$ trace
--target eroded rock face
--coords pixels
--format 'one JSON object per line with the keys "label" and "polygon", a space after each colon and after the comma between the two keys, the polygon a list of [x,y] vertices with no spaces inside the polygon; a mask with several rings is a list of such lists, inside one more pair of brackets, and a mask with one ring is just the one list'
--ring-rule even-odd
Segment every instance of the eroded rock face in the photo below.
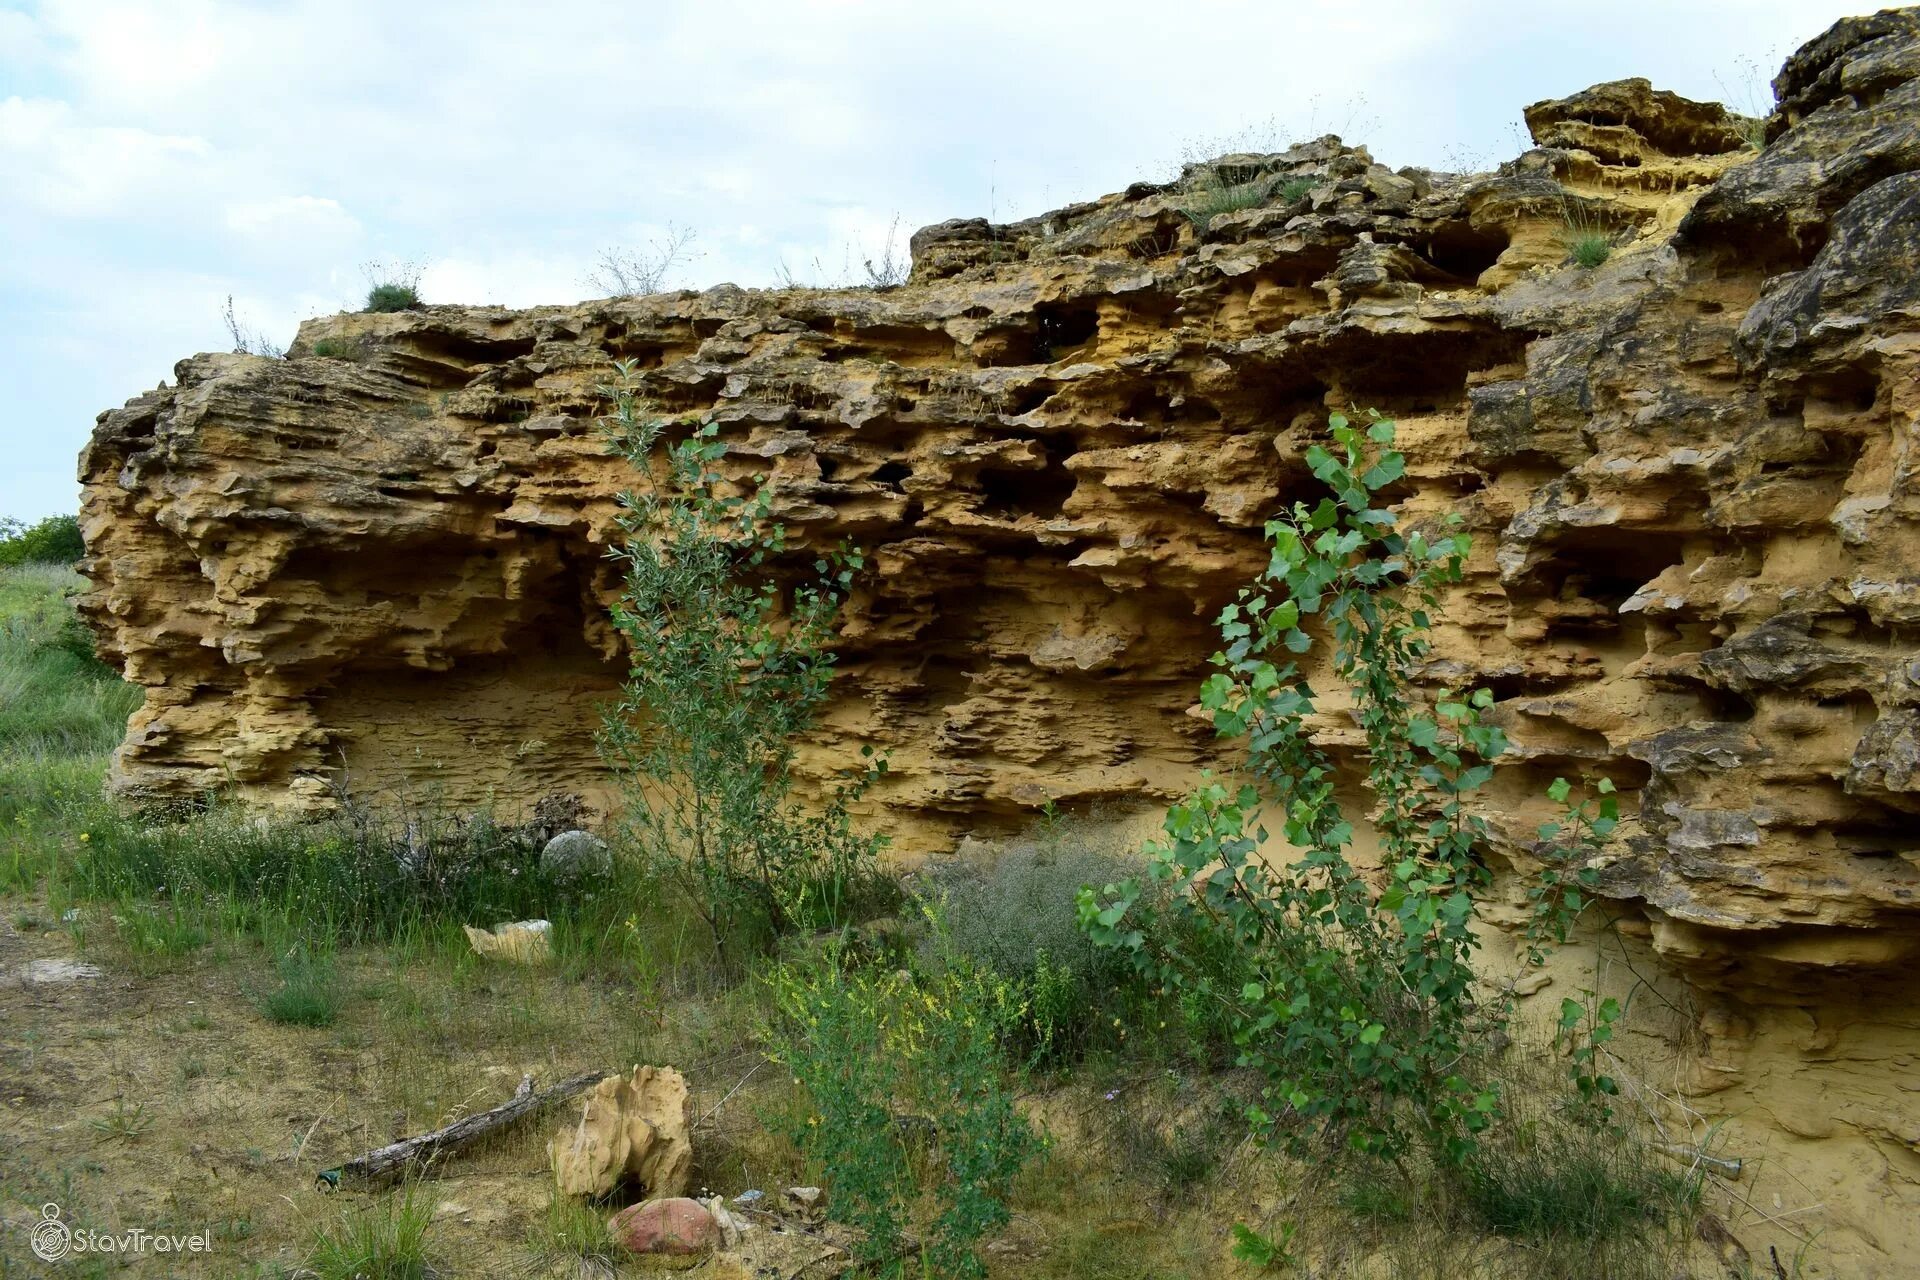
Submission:
{"label": "eroded rock face", "polygon": [[548,1151],[556,1188],[561,1195],[601,1197],[626,1181],[643,1188],[649,1197],[670,1199],[684,1194],[692,1163],[691,1128],[688,1091],[682,1074],[672,1069],[637,1065],[629,1076],[608,1076],[583,1096],[580,1115],[562,1125],[549,1140]]}
{"label": "eroded rock face", "polygon": [[[1394,499],[1410,522],[1458,512],[1476,539],[1468,579],[1449,599],[1432,680],[1490,684],[1519,755],[1492,797],[1506,861],[1524,869],[1545,783],[1559,773],[1612,777],[1636,811],[1605,875],[1623,929],[1683,977],[1699,1012],[1690,1088],[1743,1079],[1756,1031],[1815,1009],[1805,1051],[1832,1071],[1865,1053],[1851,1147],[1910,1225],[1859,1228],[1863,1258],[1909,1239],[1920,1163],[1920,1000],[1909,972],[1920,933],[1920,539],[1913,453],[1920,399],[1920,18],[1907,9],[1842,23],[1787,61],[1757,154],[1726,112],[1625,80],[1526,110],[1538,146],[1490,176],[1389,171],[1334,139],[1219,163],[1278,179],[1268,204],[1193,225],[1177,188],[1148,185],[1006,226],[959,219],[916,234],[913,282],[884,292],[711,290],[525,311],[450,307],[309,321],[285,360],[210,354],[180,364],[177,382],[104,415],[82,461],[94,624],[108,653],[148,692],[113,769],[118,789],[170,798],[226,787],[254,805],[319,807],[338,790],[433,792],[453,803],[574,791],[610,805],[591,731],[627,660],[605,616],[618,585],[605,553],[623,473],[592,425],[614,359],[634,361],[662,411],[721,424],[737,473],[769,472],[800,556],[847,536],[870,551],[830,712],[802,765],[826,778],[870,741],[892,752],[874,814],[909,852],[1024,823],[1042,802],[1159,807],[1220,756],[1208,724],[1189,713],[1222,602],[1264,561],[1260,525],[1278,504],[1317,492],[1301,457],[1334,409],[1374,407],[1398,419],[1410,472]],[[1567,223],[1609,229],[1617,247],[1593,272],[1567,262]],[[1328,717],[1328,742],[1351,744],[1351,727]]]}

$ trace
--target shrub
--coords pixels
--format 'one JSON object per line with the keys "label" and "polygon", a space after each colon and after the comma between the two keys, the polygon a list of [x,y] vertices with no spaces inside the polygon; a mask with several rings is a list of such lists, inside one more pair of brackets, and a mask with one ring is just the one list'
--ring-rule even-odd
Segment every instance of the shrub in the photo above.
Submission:
{"label": "shrub", "polygon": [[372,286],[367,294],[365,310],[373,312],[397,312],[415,309],[421,305],[421,299],[417,289],[410,285],[394,283],[383,283]]}
{"label": "shrub", "polygon": [[[917,981],[901,971],[845,970],[836,954],[810,965],[782,967],[772,978],[776,1015],[768,1034],[773,1056],[794,1074],[810,1107],[789,1126],[791,1139],[826,1172],[837,1214],[865,1233],[856,1251],[862,1262],[880,1267],[896,1264],[908,1226],[918,1219],[924,1233],[922,1259],[927,1276],[976,1278],[986,1275],[976,1247],[985,1235],[1009,1222],[1008,1188],[1016,1174],[1043,1149],[1040,1138],[1015,1106],[998,1040],[1019,1012],[1014,989],[956,959],[937,977]],[[932,1137],[935,1159],[916,1161],[913,1135],[922,1129]]]}
{"label": "shrub", "polygon": [[17,520],[0,517],[0,566],[16,566],[24,564],[70,565],[86,554],[76,515],[55,515],[28,526]]}
{"label": "shrub", "polygon": [[[1462,533],[1400,532],[1395,515],[1373,503],[1405,474],[1391,422],[1376,418],[1365,430],[1336,415],[1331,421],[1334,449],[1309,448],[1307,463],[1332,495],[1267,522],[1270,564],[1218,618],[1224,646],[1200,695],[1220,734],[1248,743],[1244,786],[1210,779],[1166,816],[1164,841],[1149,849],[1152,878],[1172,890],[1160,918],[1137,909],[1146,892],[1138,879],[1080,895],[1081,919],[1097,942],[1117,949],[1186,997],[1220,1007],[1244,1064],[1263,1076],[1263,1097],[1247,1114],[1256,1133],[1300,1140],[1317,1131],[1367,1151],[1398,1157],[1416,1137],[1454,1162],[1465,1157],[1498,1110],[1497,1089],[1474,1068],[1474,896],[1484,883],[1485,826],[1464,802],[1490,778],[1505,735],[1482,718],[1492,694],[1421,698],[1412,677],[1426,657],[1436,590],[1457,579],[1469,544]],[[1335,762],[1307,729],[1319,703],[1297,658],[1330,639],[1332,676],[1344,685],[1366,744],[1361,752],[1385,881],[1377,900],[1350,855],[1356,830],[1335,796]],[[1269,800],[1298,861],[1269,864],[1257,852],[1268,838],[1261,805]],[[1218,956],[1238,951],[1239,986],[1221,982]],[[1571,827],[1603,839],[1607,829]]]}
{"label": "shrub", "polygon": [[821,814],[805,815],[791,796],[795,739],[815,721],[834,669],[832,639],[861,556],[847,545],[814,558],[811,574],[787,590],[774,577],[775,560],[786,550],[785,529],[770,518],[771,491],[762,481],[745,497],[730,496],[712,467],[727,451],[711,423],[668,445],[668,423],[641,411],[632,364],[621,363],[606,426],[613,444],[650,487],[622,495],[624,543],[613,553],[624,567],[625,590],[612,615],[634,658],[620,699],[604,716],[602,753],[630,780],[627,823],[645,857],[683,887],[723,956],[738,942],[763,946],[785,930],[844,922],[885,889],[874,861],[883,839],[854,832],[849,806],[886,768],[866,747],[868,767],[833,790]]}
{"label": "shrub", "polygon": [[922,963],[937,966],[941,955],[953,955],[1019,989],[1024,1012],[1012,1028],[1009,1048],[1027,1061],[1053,1062],[1076,1057],[1110,1028],[1113,1015],[1145,1000],[1132,968],[1115,952],[1095,946],[1079,927],[1072,894],[1082,885],[1104,885],[1137,872],[1140,858],[1084,828],[1050,820],[1034,835],[1013,843],[988,865],[959,862],[933,874],[929,897],[939,913],[940,929],[920,947]]}
{"label": "shrub", "polygon": [[423,305],[418,286],[424,269],[418,262],[376,262],[363,263],[363,270],[369,285],[364,310],[371,312],[397,312],[415,309]]}
{"label": "shrub", "polygon": [[427,1239],[432,1225],[433,1198],[418,1195],[410,1185],[403,1193],[389,1196],[376,1207],[343,1210],[336,1222],[317,1229],[307,1264],[318,1280],[425,1280],[434,1273],[428,1262]]}
{"label": "shrub", "polygon": [[[354,353],[353,345],[345,340],[336,338],[321,338],[312,345],[312,353],[315,357],[335,359],[351,359]],[[370,295],[369,310],[405,309],[404,307],[388,308],[373,306]]]}

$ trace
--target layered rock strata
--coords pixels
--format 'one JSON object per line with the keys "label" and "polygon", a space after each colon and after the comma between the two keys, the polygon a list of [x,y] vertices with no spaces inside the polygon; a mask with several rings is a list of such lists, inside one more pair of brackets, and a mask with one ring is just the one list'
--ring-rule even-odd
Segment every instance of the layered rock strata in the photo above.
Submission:
{"label": "layered rock strata", "polygon": [[[890,290],[711,290],[518,311],[453,307],[308,321],[285,360],[206,354],[180,363],[176,381],[103,415],[82,460],[92,620],[105,652],[148,692],[113,766],[118,790],[174,799],[225,789],[251,805],[312,809],[345,792],[517,803],[562,790],[613,803],[591,732],[627,661],[606,616],[619,584],[606,553],[624,473],[593,423],[615,361],[631,361],[662,412],[720,425],[736,474],[770,473],[799,554],[849,537],[869,550],[830,710],[802,765],[824,779],[872,742],[892,753],[874,811],[906,851],[948,850],[964,834],[1016,828],[1044,804],[1156,808],[1223,756],[1192,702],[1215,641],[1210,619],[1264,559],[1261,524],[1282,503],[1316,493],[1302,456],[1333,410],[1376,408],[1397,419],[1410,468],[1392,499],[1413,522],[1458,512],[1476,540],[1467,580],[1448,599],[1432,681],[1490,685],[1517,751],[1494,796],[1504,862],[1526,868],[1543,785],[1558,773],[1613,778],[1633,813],[1604,873],[1620,936],[1684,981],[1687,1092],[1741,1086],[1752,1108],[1792,1110],[1793,1071],[1827,1072],[1824,1119],[1764,1122],[1758,1131],[1813,1144],[1841,1132],[1861,1190],[1835,1230],[1865,1262],[1920,1243],[1920,1004],[1910,972],[1920,933],[1920,460],[1920,19],[1908,9],[1844,22],[1788,59],[1764,123],[1624,80],[1526,110],[1537,146],[1491,175],[1391,171],[1331,137],[1015,222],[949,221],[915,235],[913,280]],[[1194,186],[1248,190],[1248,207],[1196,220]],[[1612,252],[1591,271],[1569,258],[1575,236],[1603,235]],[[1350,745],[1352,726],[1328,716],[1327,741]]]}

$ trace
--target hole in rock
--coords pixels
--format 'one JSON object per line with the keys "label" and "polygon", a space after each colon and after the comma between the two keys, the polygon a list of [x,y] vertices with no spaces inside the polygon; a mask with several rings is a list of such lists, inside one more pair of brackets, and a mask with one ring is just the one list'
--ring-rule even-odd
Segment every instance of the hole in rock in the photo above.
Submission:
{"label": "hole in rock", "polygon": [[1099,320],[1097,311],[1090,307],[1071,307],[1063,304],[1043,303],[1034,308],[1037,322],[1036,340],[1042,359],[1056,359],[1065,351],[1093,341],[1098,334]]}
{"label": "hole in rock", "polygon": [[981,515],[1010,520],[1029,514],[1041,519],[1049,519],[1059,514],[1076,487],[1076,478],[1062,467],[1051,465],[1043,469],[1021,470],[982,468],[977,477],[983,497],[978,509]]}
{"label": "hole in rock", "polygon": [[1447,223],[1437,228],[1423,244],[1416,246],[1418,252],[1438,269],[1467,283],[1472,283],[1495,263],[1508,246],[1509,238],[1502,232],[1476,230],[1464,223]]}

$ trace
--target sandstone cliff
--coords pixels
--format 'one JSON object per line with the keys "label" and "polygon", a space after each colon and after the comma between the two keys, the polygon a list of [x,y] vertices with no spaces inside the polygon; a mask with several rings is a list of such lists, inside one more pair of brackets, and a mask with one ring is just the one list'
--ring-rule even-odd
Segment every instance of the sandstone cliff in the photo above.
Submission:
{"label": "sandstone cliff", "polygon": [[[1724,111],[1624,80],[1526,110],[1536,147],[1492,175],[1391,172],[1334,139],[1214,163],[1230,182],[1272,178],[1265,202],[1195,225],[1183,184],[1147,185],[1014,224],[949,221],[915,235],[913,281],[884,291],[712,290],[521,311],[452,307],[308,321],[285,360],[207,354],[180,363],[176,382],[103,415],[82,461],[93,622],[109,655],[148,692],[113,769],[120,791],[171,798],[228,788],[248,803],[304,809],[346,791],[516,802],[563,790],[610,802],[590,732],[626,661],[604,614],[618,587],[603,552],[623,474],[591,422],[613,359],[636,360],[662,409],[721,423],[738,468],[776,477],[782,516],[807,546],[850,536],[871,552],[828,722],[804,762],[824,776],[872,741],[893,753],[876,811],[910,852],[1022,823],[1043,802],[1158,807],[1218,757],[1209,726],[1188,712],[1215,641],[1209,619],[1262,559],[1260,523],[1277,504],[1315,491],[1300,456],[1334,409],[1374,407],[1397,418],[1411,467],[1396,500],[1412,520],[1457,510],[1476,537],[1469,578],[1449,602],[1434,680],[1491,684],[1522,761],[1502,782],[1503,857],[1524,867],[1535,796],[1555,773],[1612,777],[1636,809],[1606,873],[1625,945],[1652,948],[1675,977],[1683,1093],[1734,1089],[1752,1132],[1826,1188],[1831,1237],[1865,1261],[1920,1250],[1920,984],[1908,975],[1920,931],[1920,457],[1920,17],[1910,9],[1841,23],[1786,62],[1761,147]],[[1569,222],[1610,235],[1612,256],[1591,272],[1568,261]]]}

